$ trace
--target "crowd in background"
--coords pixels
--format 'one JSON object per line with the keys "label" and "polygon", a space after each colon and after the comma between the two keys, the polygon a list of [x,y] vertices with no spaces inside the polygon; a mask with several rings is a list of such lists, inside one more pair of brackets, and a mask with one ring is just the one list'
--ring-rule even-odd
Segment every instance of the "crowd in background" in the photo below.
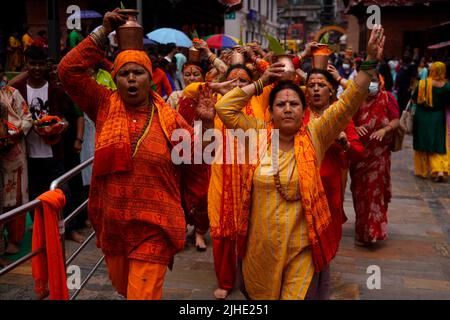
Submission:
{"label": "crowd in background", "polygon": [[[390,160],[395,132],[399,129],[399,119],[408,104],[415,105],[414,133],[413,131],[415,175],[426,178],[431,174],[436,181],[447,181],[449,170],[448,137],[450,94],[448,64],[408,53],[402,58],[386,58],[380,61],[371,79],[367,94],[350,122],[329,147],[323,151],[324,158],[320,172],[328,203],[337,229],[332,233],[338,244],[341,237],[341,225],[347,220],[343,208],[343,200],[348,174],[356,214],[355,243],[366,247],[387,238],[387,209],[391,199]],[[0,99],[2,126],[2,136],[6,136],[9,130],[17,129],[18,138],[14,145],[4,148],[1,155],[2,195],[0,210],[6,212],[31,200],[48,190],[51,181],[94,155],[95,121],[82,112],[60,83],[56,64],[47,57],[48,44],[44,30],[33,38],[26,31],[20,39],[17,31],[9,37],[5,56],[2,57]],[[229,49],[213,52],[200,39],[195,45],[203,54],[203,59],[194,61],[187,48],[177,48],[175,44],[145,46],[145,51],[151,62],[151,88],[184,118],[190,126],[198,116],[198,108],[220,100],[224,104],[232,82],[243,88],[263,78],[273,61],[273,54],[255,42],[233,50]],[[348,97],[358,73],[363,72],[365,55],[343,52],[330,55],[327,70],[317,70],[308,59],[315,44],[309,44],[304,51],[297,53],[295,85],[302,88],[308,111],[303,120],[307,124],[321,118],[332,105]],[[215,197],[215,204],[235,205],[236,199],[228,199],[221,193],[228,187],[232,189],[239,174],[231,167],[229,185],[225,184],[225,166],[219,168],[212,165],[210,185],[220,188],[208,196],[208,209],[194,216],[186,212],[187,222],[195,226],[195,243],[199,251],[206,250],[205,233],[211,228],[218,289],[215,294],[217,298],[225,298],[234,286],[235,265],[228,268],[220,261],[235,260],[236,231],[230,243],[219,221],[212,219],[210,200]],[[0,255],[3,266],[7,263],[4,255],[18,253],[25,231],[25,215],[0,227]],[[112,35],[103,60],[90,67],[86,72],[98,83],[112,90],[116,89],[117,82],[111,74],[113,62],[118,53],[117,42]],[[67,199],[64,215],[69,213],[88,196],[92,169],[86,168],[82,175],[63,186]],[[268,111],[261,106],[271,103],[270,92],[260,89],[259,96],[243,109],[250,116],[266,121]],[[64,128],[53,136],[42,136],[35,128],[36,122],[46,116],[58,116]],[[79,229],[92,226],[85,213],[72,221],[66,231],[68,238],[81,243],[85,238]],[[85,37],[78,30],[72,30],[68,37],[65,54],[82,42]],[[22,72],[16,77],[8,81],[4,70]],[[286,211],[292,210],[289,191],[285,195],[278,189],[286,200]],[[213,127],[223,131],[225,125],[216,118]],[[219,217],[224,217],[228,208],[217,208]],[[258,288],[248,288],[253,296],[258,298]],[[236,50],[243,60],[235,64]],[[251,270],[244,270],[249,280],[253,275]],[[269,206],[261,211],[279,210]],[[288,179],[282,172],[281,183]],[[299,270],[308,267],[299,263]],[[307,292],[299,290],[304,298]],[[283,89],[299,90],[288,86]],[[286,153],[287,160],[293,155]],[[263,278],[253,280],[264,282]]]}

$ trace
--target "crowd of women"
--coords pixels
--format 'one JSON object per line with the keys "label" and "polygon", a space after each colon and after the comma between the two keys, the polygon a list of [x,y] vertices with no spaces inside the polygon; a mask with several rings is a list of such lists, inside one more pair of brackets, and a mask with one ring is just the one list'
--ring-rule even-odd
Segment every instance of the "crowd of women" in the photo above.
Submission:
{"label": "crowd of women", "polygon": [[[196,247],[200,252],[207,249],[205,234],[210,230],[217,286],[213,296],[223,300],[238,286],[248,299],[330,299],[330,265],[338,250],[346,217],[343,204],[348,174],[356,217],[355,245],[372,246],[387,238],[387,211],[391,196],[390,166],[396,137],[401,131],[399,124],[400,110],[393,93],[388,90],[378,63],[383,59],[384,29],[376,25],[370,35],[365,56],[360,58],[353,74],[336,69],[328,58],[328,49],[315,42],[308,44],[302,52],[281,60],[254,43],[224,51],[217,57],[203,40],[194,39],[194,45],[204,58],[189,54],[179,66],[182,86],[174,92],[166,91],[167,101],[155,86],[158,58],[153,50],[121,50],[111,65],[105,58],[108,47],[108,35],[127,19],[116,11],[105,14],[103,25],[82,41],[63,58],[58,68],[58,78],[65,92],[85,115],[90,146],[86,146],[94,155],[94,164],[90,173],[89,218],[97,235],[97,245],[105,255],[109,276],[115,289],[127,299],[161,299],[166,270],[172,268],[175,254],[185,247],[186,223],[193,226]],[[445,68],[438,62],[432,64],[427,78],[420,82],[410,100],[417,104],[414,137],[416,175],[427,176],[428,164],[436,179],[445,180],[448,170],[445,136],[435,127],[446,121],[442,116],[450,100],[450,88],[445,79]],[[179,142],[171,138],[176,129],[185,129],[193,146],[198,139],[193,128],[195,120],[201,122],[202,134],[210,129],[223,133],[228,129],[255,130],[264,142],[258,146],[257,162],[238,163],[236,151],[231,163],[224,158],[211,164],[173,164],[172,151]],[[15,89],[7,86],[1,90],[3,124],[13,123],[22,140],[33,125],[26,102]],[[18,171],[2,156],[4,207],[20,204],[9,200],[8,176]],[[249,145],[235,138],[222,140],[219,150],[236,150]],[[22,144],[16,144],[23,154],[27,151]],[[23,162],[20,170],[27,169]]]}

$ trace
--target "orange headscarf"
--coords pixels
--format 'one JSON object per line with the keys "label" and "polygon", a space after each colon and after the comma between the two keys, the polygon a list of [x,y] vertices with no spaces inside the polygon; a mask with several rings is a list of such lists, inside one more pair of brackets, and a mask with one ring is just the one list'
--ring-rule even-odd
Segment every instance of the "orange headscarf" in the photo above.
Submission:
{"label": "orange headscarf", "polygon": [[[95,157],[93,167],[94,171],[94,175],[100,175],[127,171],[131,170],[132,164],[131,142],[130,141],[125,105],[117,89],[110,97],[110,106],[107,118],[101,129],[97,134]],[[112,74],[113,79],[121,67],[130,62],[139,64],[147,70],[151,75],[152,65],[150,60],[144,51],[132,50],[124,50],[115,58]],[[154,105],[164,104],[162,98],[152,91],[150,94]]]}
{"label": "orange headscarf", "polygon": [[151,61],[147,55],[144,51],[136,50],[124,50],[118,54],[114,62],[113,68],[111,73],[113,80],[117,73],[123,65],[130,62],[139,64],[146,69],[149,73],[152,78],[152,65]]}

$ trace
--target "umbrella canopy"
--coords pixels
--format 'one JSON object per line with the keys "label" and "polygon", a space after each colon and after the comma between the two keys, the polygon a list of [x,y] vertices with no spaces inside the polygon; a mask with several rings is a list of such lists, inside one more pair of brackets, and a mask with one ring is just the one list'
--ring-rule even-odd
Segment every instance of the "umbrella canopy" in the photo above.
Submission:
{"label": "umbrella canopy", "polygon": [[156,45],[159,43],[157,42],[144,37],[143,41],[144,45]]}
{"label": "umbrella canopy", "polygon": [[239,39],[236,38],[225,34],[216,34],[206,37],[205,39],[207,43],[210,48],[218,49],[227,48],[231,48],[239,44]]}
{"label": "umbrella canopy", "polygon": [[180,47],[188,47],[188,48],[192,46],[192,41],[182,32],[178,30],[170,28],[161,28],[153,31],[147,34],[147,37],[151,40],[158,42],[162,44],[174,43]]}
{"label": "umbrella canopy", "polygon": [[102,15],[99,13],[93,10],[81,10],[80,13],[80,18],[83,19],[91,19],[102,18]]}

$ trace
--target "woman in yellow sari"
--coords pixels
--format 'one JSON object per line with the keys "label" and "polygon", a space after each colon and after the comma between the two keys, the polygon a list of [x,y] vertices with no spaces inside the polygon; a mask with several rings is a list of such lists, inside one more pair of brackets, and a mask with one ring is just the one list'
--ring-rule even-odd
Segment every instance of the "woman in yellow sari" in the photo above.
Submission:
{"label": "woman in yellow sari", "polygon": [[[216,105],[216,111],[226,127],[257,130],[268,138],[256,165],[248,165],[247,173],[243,179],[243,186],[240,215],[242,226],[238,231],[238,241],[243,238],[247,247],[237,252],[242,259],[242,271],[244,291],[249,299],[282,299],[327,298],[329,288],[321,282],[321,271],[325,270],[336,254],[337,244],[330,235],[331,218],[320,176],[320,163],[328,147],[346,126],[365,98],[370,81],[378,60],[381,59],[384,43],[383,29],[379,25],[373,29],[367,48],[368,55],[363,69],[342,95],[339,100],[328,108],[320,118],[311,120],[305,127],[302,123],[305,101],[304,93],[297,86],[290,83],[280,83],[272,89],[269,100],[271,121],[267,123],[244,114],[241,110],[255,93],[261,93],[260,85],[254,83],[242,88],[236,88],[224,96]],[[278,78],[285,68],[273,65],[265,73],[260,80],[266,85],[273,79]],[[273,135],[279,135],[278,148],[276,139],[272,140]]]}

